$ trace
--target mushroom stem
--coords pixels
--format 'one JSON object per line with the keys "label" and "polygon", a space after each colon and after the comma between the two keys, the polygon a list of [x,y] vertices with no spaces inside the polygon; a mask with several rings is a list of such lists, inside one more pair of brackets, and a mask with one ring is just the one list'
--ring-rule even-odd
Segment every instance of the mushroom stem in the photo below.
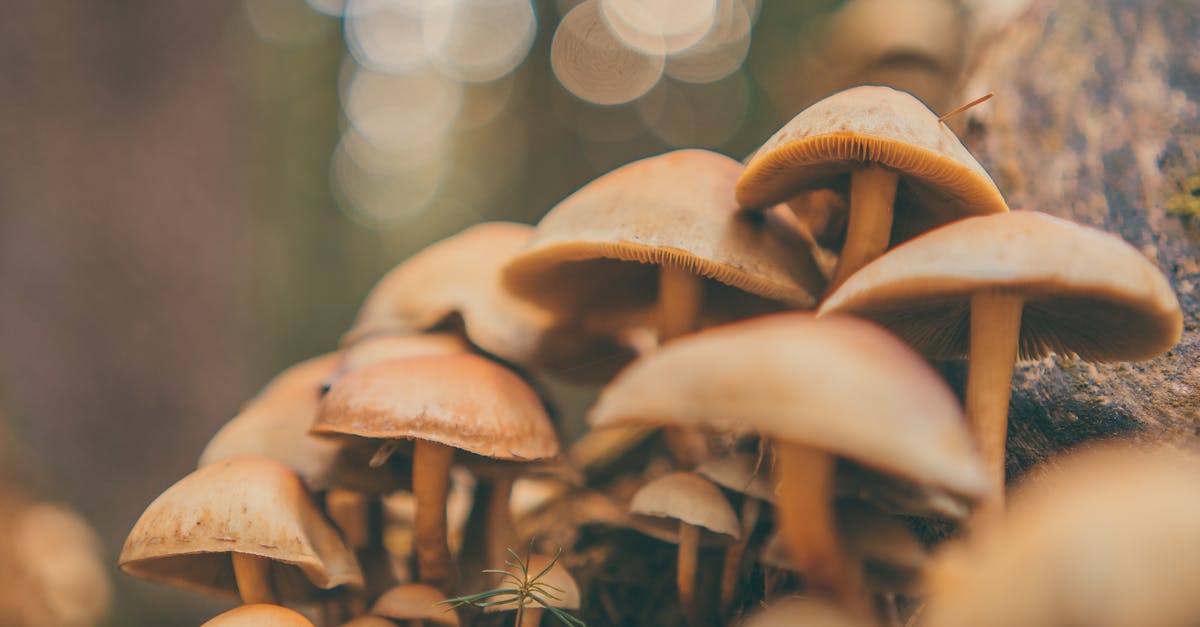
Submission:
{"label": "mushroom stem", "polygon": [[678,548],[677,571],[677,588],[681,607],[689,626],[694,627],[701,625],[701,619],[699,609],[697,605],[695,591],[697,573],[700,533],[700,527],[680,522],[680,542]]}
{"label": "mushroom stem", "polygon": [[236,584],[243,604],[254,604],[259,603],[276,604],[277,600],[271,587],[270,576],[270,560],[262,556],[235,552],[231,554]]}
{"label": "mushroom stem", "polygon": [[721,616],[727,616],[731,611],[742,569],[742,560],[758,520],[761,508],[761,500],[745,494],[743,498],[741,518],[741,535],[739,540],[727,548],[724,558],[719,605]]}
{"label": "mushroom stem", "polygon": [[865,600],[862,595],[857,573],[844,554],[837,534],[832,504],[834,483],[834,457],[805,445],[780,440],[775,442],[779,498],[777,503],[779,531],[804,579],[807,593],[827,598],[862,612]]}
{"label": "mushroom stem", "polygon": [[519,624],[515,627],[537,627],[541,622],[543,610],[540,606],[526,606],[519,616]]}
{"label": "mushroom stem", "polygon": [[889,244],[893,218],[893,211],[899,177],[897,172],[881,167],[867,167],[855,170],[851,173],[850,192],[850,205],[846,236],[834,274],[828,288],[830,292],[856,271],[883,253]]}
{"label": "mushroom stem", "polygon": [[356,551],[363,549],[369,544],[371,527],[368,509],[368,497],[364,494],[338,488],[332,488],[327,491],[325,501],[327,514],[341,532],[348,546]]}
{"label": "mushroom stem", "polygon": [[450,468],[454,454],[454,449],[432,441],[416,439],[414,443],[413,462],[413,493],[416,503],[414,522],[414,543],[417,556],[419,581],[443,589],[451,578],[451,559],[447,536],[447,514],[446,510]]}
{"label": "mushroom stem", "polygon": [[1012,374],[1018,353],[1024,298],[1015,294],[990,290],[977,293],[971,299],[970,345],[965,413],[985,468],[991,479],[992,491],[972,514],[970,527],[985,524],[1002,513],[1004,505],[1005,449]]}
{"label": "mushroom stem", "polygon": [[501,476],[493,479],[490,497],[488,501],[485,521],[487,538],[485,552],[486,550],[487,567],[493,569],[502,569],[507,559],[511,527],[509,507],[513,481],[512,476]]}
{"label": "mushroom stem", "polygon": [[[703,279],[685,267],[669,263],[660,265],[658,310],[659,318],[659,344],[695,331],[699,326],[699,315],[703,300]],[[679,468],[692,468],[708,456],[707,442],[701,433],[696,430],[680,427],[669,427],[664,430],[665,442]]]}

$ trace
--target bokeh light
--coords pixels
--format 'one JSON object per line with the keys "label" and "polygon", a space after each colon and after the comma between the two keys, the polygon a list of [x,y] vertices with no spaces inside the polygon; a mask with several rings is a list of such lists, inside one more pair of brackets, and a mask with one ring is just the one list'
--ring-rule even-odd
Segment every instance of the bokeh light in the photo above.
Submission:
{"label": "bokeh light", "polygon": [[526,57],[535,38],[537,27],[535,12],[530,0],[421,0],[423,8],[422,34],[427,53],[434,64],[449,76],[468,82],[484,82],[497,79],[514,70]]}
{"label": "bokeh light", "polygon": [[665,62],[662,54],[644,54],[627,46],[608,29],[600,18],[597,0],[587,0],[571,10],[559,23],[551,45],[551,60],[554,74],[563,86],[581,99],[598,104],[619,104],[634,100],[649,91],[658,81],[663,73]]}
{"label": "bokeh light", "polygon": [[256,35],[266,42],[276,45],[300,45],[312,42],[320,37],[328,25],[324,19],[311,11],[299,0],[245,0],[242,6],[246,18]]}
{"label": "bokeh light", "polygon": [[719,80],[739,70],[744,62],[750,47],[752,26],[755,18],[756,5],[746,0],[721,0],[716,19],[708,33],[691,47],[671,56],[667,61],[665,72],[673,78],[687,82],[704,83]]}
{"label": "bokeh light", "polygon": [[730,140],[743,124],[749,105],[748,85],[744,73],[738,72],[720,81],[706,85],[699,85],[667,80],[663,81],[639,102],[638,109],[643,119],[655,135],[672,146],[719,146]]}
{"label": "bokeh light", "polygon": [[405,74],[395,75],[382,73],[359,67],[352,68],[349,80],[343,82],[342,104],[345,115],[352,125],[369,140],[385,148],[395,148],[434,141],[449,131],[455,121],[461,104],[463,88],[461,84],[426,66]]}
{"label": "bokeh light", "polygon": [[717,0],[595,0],[599,3],[600,13],[611,32],[628,47],[643,53],[653,55],[668,55],[687,49],[706,35],[713,27],[717,12]]}
{"label": "bokeh light", "polygon": [[428,59],[421,33],[422,0],[394,0],[372,11],[362,11],[345,17],[345,39],[347,48],[358,62],[365,67],[382,72],[397,73],[407,72],[426,64]]}

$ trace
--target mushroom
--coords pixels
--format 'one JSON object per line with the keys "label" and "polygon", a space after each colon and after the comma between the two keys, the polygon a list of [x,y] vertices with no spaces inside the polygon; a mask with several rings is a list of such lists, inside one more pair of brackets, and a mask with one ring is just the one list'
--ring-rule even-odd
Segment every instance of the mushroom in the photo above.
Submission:
{"label": "mushroom", "polygon": [[299,363],[280,374],[242,408],[240,412],[214,435],[200,455],[198,466],[202,467],[231,458],[245,456],[265,456],[281,462],[297,473],[312,492],[322,492],[336,487],[369,493],[382,493],[409,486],[407,471],[391,466],[384,468],[369,468],[367,462],[373,452],[346,442],[310,435],[309,430],[317,414],[322,385],[334,373],[341,358],[336,354],[328,354]]}
{"label": "mushroom", "polygon": [[243,605],[223,613],[205,622],[201,627],[314,627],[312,622],[303,615],[289,608],[263,603]]}
{"label": "mushroom", "polygon": [[[525,565],[530,580],[535,579],[550,591],[548,595],[538,594],[538,598],[550,607],[567,610],[578,610],[581,603],[581,595],[575,580],[563,566],[553,558],[543,555],[531,555]],[[540,624],[544,608],[536,601],[526,597],[519,612],[519,619],[515,627],[536,627]],[[484,612],[488,613],[517,610],[517,599],[486,607]]]}
{"label": "mushroom", "polygon": [[316,507],[299,478],[290,469],[276,461],[261,457],[238,457],[200,468],[170,487],[149,505],[128,535],[119,559],[122,570],[132,575],[211,593],[238,592],[245,604],[313,599],[316,588],[329,589],[341,585],[359,589],[365,584],[356,559],[334,529]]}
{"label": "mushroom", "polygon": [[343,345],[351,345],[370,334],[427,331],[444,326],[449,321],[460,320],[467,338],[482,350],[518,366],[547,369],[569,378],[604,379],[632,357],[632,353],[607,335],[575,326],[543,309],[513,296],[500,287],[498,271],[508,258],[528,242],[533,230],[529,225],[503,222],[489,222],[474,226],[425,248],[386,274],[368,294],[351,329],[343,339]]}
{"label": "mushroom", "polygon": [[774,502],[775,497],[773,488],[768,478],[769,468],[762,466],[766,460],[758,455],[741,453],[706,461],[695,469],[697,473],[720,486],[741,494],[743,498],[740,517],[740,538],[727,547],[724,560],[719,601],[720,615],[728,615],[733,606],[734,598],[741,575],[743,557],[759,519],[762,501]]}
{"label": "mushroom", "polygon": [[556,434],[537,394],[518,376],[491,361],[475,355],[445,355],[385,361],[348,373],[332,387],[324,399],[313,433],[346,435],[389,441],[384,447],[393,447],[397,441],[412,440],[413,491],[417,506],[414,532],[420,580],[435,586],[446,584],[452,575],[446,525],[446,499],[450,467],[457,449],[492,459],[526,462],[552,459],[560,453]]}
{"label": "mushroom", "polygon": [[661,540],[678,545],[677,574],[677,587],[680,604],[690,626],[702,625],[702,611],[696,596],[696,580],[700,545],[727,545],[740,539],[741,531],[736,514],[720,490],[712,483],[697,474],[686,472],[675,472],[658,478],[642,486],[634,495],[630,505],[630,522],[636,529]]}
{"label": "mushroom", "polygon": [[737,201],[744,207],[770,207],[808,189],[842,186],[849,177],[850,202],[846,236],[831,286],[838,285],[859,268],[884,252],[889,245],[961,217],[1009,211],[1007,205],[990,177],[937,115],[908,93],[881,86],[859,86],[831,95],[799,113],[756,152],[737,183]]}
{"label": "mushroom", "polygon": [[1168,281],[1141,253],[1116,236],[1036,212],[1019,211],[957,221],[897,247],[854,275],[824,301],[819,314],[851,313],[868,318],[894,331],[926,356],[939,359],[969,358],[965,411],[993,487],[990,497],[972,516],[976,523],[991,519],[1003,508],[1004,456],[1012,372],[1018,357],[1037,359],[1050,353],[1073,354],[1090,361],[1143,360],[1162,354],[1178,342],[1183,327],[1179,303]]}
{"label": "mushroom", "polygon": [[848,614],[842,609],[819,600],[793,597],[778,601],[766,609],[751,616],[741,623],[741,627],[795,627],[799,626],[826,627],[871,627],[870,623],[865,622],[860,618]]}
{"label": "mushroom", "polygon": [[422,356],[462,354],[474,352],[472,347],[458,335],[451,333],[427,333],[411,334],[381,329],[373,333],[365,334],[343,348],[336,371],[327,381],[326,390],[339,377],[348,372],[382,361]]}
{"label": "mushroom", "polygon": [[856,577],[840,549],[832,510],[834,459],[840,455],[888,473],[970,497],[982,496],[987,486],[953,393],[929,366],[898,339],[868,322],[844,316],[818,320],[805,313],[773,315],[709,330],[675,342],[631,364],[606,388],[588,417],[594,428],[652,421],[738,433],[755,431],[771,440],[775,454],[777,525],[802,569],[809,591],[854,605],[862,602]]}
{"label": "mushroom", "polygon": [[[608,319],[619,325],[652,307],[656,309],[659,343],[700,329],[703,319],[720,321],[736,319],[784,306],[812,308],[825,282],[803,240],[804,235],[773,215],[759,216],[738,211],[732,189],[743,167],[730,157],[703,150],[679,150],[634,162],[601,176],[559,203],[540,221],[531,240],[501,271],[505,287],[569,320]],[[681,430],[667,433],[673,453],[681,466],[692,466],[705,456],[705,445]],[[639,442],[640,432],[625,442]]]}
{"label": "mushroom", "polygon": [[379,617],[383,617],[396,621],[406,621],[412,627],[425,627],[426,623],[448,627],[456,627],[460,624],[456,611],[444,604],[445,596],[437,589],[429,585],[410,583],[395,586],[380,596],[371,609],[371,614]]}
{"label": "mushroom", "polygon": [[1005,626],[1052,627],[1081,624],[1091,627],[1175,627],[1200,624],[1200,596],[1195,593],[1200,576],[1200,497],[1200,462],[1193,452],[1117,441],[1050,461],[1040,472],[1016,486],[1004,524],[983,529],[961,542],[951,544],[938,551],[930,568],[928,602],[920,624],[930,627],[996,627]]}

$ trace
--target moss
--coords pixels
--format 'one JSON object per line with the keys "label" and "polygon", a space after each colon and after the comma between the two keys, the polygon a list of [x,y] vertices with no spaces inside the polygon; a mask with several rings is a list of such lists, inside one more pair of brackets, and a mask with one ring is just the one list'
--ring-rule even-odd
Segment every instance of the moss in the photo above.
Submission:
{"label": "moss", "polygon": [[1167,214],[1188,219],[1200,219],[1200,172],[1196,172],[1182,181],[1181,188],[1167,200],[1166,208]]}

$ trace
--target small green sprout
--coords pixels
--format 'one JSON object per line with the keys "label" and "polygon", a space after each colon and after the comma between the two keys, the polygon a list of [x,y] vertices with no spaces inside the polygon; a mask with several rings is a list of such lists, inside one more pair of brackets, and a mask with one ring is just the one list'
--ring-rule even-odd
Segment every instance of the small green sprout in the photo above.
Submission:
{"label": "small green sprout", "polygon": [[514,625],[522,625],[527,602],[531,600],[568,627],[587,627],[582,620],[550,604],[550,600],[559,600],[564,590],[540,580],[556,566],[562,552],[561,546],[544,569],[531,576],[529,565],[533,550],[533,540],[524,559],[511,548],[507,549],[512,559],[505,562],[509,570],[486,569],[481,572],[502,575],[501,587],[474,594],[447,599],[441,602],[455,608],[467,605],[480,608],[516,603],[516,615]]}

